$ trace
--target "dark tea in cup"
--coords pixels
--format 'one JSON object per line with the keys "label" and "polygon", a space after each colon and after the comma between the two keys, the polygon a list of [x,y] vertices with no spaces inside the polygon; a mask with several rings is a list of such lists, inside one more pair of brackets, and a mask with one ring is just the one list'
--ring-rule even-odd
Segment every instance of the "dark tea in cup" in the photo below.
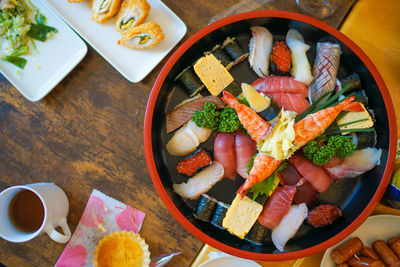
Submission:
{"label": "dark tea in cup", "polygon": [[16,194],[12,199],[9,206],[8,211],[10,220],[15,227],[19,230],[26,233],[31,233],[39,230],[43,223],[44,217],[44,208],[41,200],[35,193],[29,190],[25,189]]}

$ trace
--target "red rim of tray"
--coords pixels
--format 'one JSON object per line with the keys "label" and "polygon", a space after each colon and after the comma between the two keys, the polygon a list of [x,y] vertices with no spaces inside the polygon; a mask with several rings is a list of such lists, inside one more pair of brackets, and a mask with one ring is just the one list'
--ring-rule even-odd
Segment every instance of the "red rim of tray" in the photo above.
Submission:
{"label": "red rim of tray", "polygon": [[[146,161],[153,184],[166,207],[178,221],[182,225],[191,233],[202,241],[215,248],[229,254],[248,259],[264,261],[284,261],[308,256],[322,251],[338,243],[348,236],[360,226],[372,212],[381,199],[389,182],[393,167],[395,157],[396,139],[396,123],[393,105],[387,88],[381,76],[376,68],[366,54],[353,42],[347,37],[336,29],[329,25],[311,17],[295,13],[282,11],[253,11],[231,16],[218,21],[204,28],[196,33],[187,40],[174,52],[165,65],[158,76],[150,94],[147,105],[145,117],[144,132],[144,144]],[[153,113],[157,97],[164,81],[172,67],[188,48],[189,48],[196,42],[211,32],[221,27],[239,21],[262,17],[274,17],[295,20],[307,23],[325,31],[334,36],[350,48],[362,61],[371,73],[378,85],[383,97],[388,116],[390,139],[387,163],[382,179],[374,196],[359,216],[349,225],[339,233],[327,240],[317,245],[304,249],[293,252],[278,254],[259,253],[246,251],[231,247],[216,240],[204,233],[196,227],[182,214],[169,197],[161,181],[154,161],[151,136]]]}

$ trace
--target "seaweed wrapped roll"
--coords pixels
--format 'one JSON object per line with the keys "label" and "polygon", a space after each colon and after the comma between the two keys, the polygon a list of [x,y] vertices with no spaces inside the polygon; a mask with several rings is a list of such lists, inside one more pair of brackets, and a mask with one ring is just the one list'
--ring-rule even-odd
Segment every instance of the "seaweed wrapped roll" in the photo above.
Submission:
{"label": "seaweed wrapped roll", "polygon": [[225,41],[224,41],[222,46],[229,55],[234,61],[234,65],[242,61],[246,58],[247,58],[249,54],[245,52],[241,46],[237,41],[235,37],[233,38],[228,37]]}
{"label": "seaweed wrapped roll", "polygon": [[215,211],[210,221],[213,225],[222,229],[225,229],[222,227],[222,223],[227,211],[230,206],[229,205],[219,201],[218,200],[217,205]]}
{"label": "seaweed wrapped roll", "polygon": [[375,129],[373,131],[367,132],[360,132],[352,133],[353,142],[356,146],[357,151],[358,150],[363,149],[369,147],[373,147],[376,145],[377,141],[377,135]]}
{"label": "seaweed wrapped roll", "polygon": [[122,4],[117,16],[116,24],[115,25],[115,29],[122,34],[124,34],[130,29],[142,23],[146,18],[148,14],[150,9],[150,5],[148,4],[146,0],[125,0]]}
{"label": "seaweed wrapped roll", "polygon": [[204,54],[213,54],[221,63],[228,71],[232,66],[233,64],[233,62],[232,60],[226,51],[220,46],[222,45],[217,45],[210,51],[212,52],[207,52]]}
{"label": "seaweed wrapped roll", "polygon": [[342,88],[349,83],[350,87],[347,91],[348,92],[352,91],[361,87],[361,81],[357,73],[353,73],[339,80]]}
{"label": "seaweed wrapped roll", "polygon": [[271,101],[270,105],[267,108],[257,114],[259,115],[264,119],[268,121],[270,121],[277,117],[279,114],[280,110],[279,106],[275,101]]}
{"label": "seaweed wrapped roll", "polygon": [[96,23],[102,23],[117,14],[120,8],[122,0],[91,0],[92,18]]}
{"label": "seaweed wrapped roll", "polygon": [[202,194],[198,204],[193,213],[196,218],[205,221],[209,221],[212,215],[217,204],[217,200],[210,196],[206,194]]}
{"label": "seaweed wrapped roll", "polygon": [[164,39],[164,35],[160,26],[154,21],[148,22],[135,27],[132,27],[118,42],[118,44],[121,44],[126,47],[134,49],[140,49],[151,48]]}
{"label": "seaweed wrapped roll", "polygon": [[360,90],[356,92],[355,91],[354,97],[355,95],[355,101],[358,102],[362,103],[365,106],[369,105],[368,104],[368,98],[365,91],[361,89],[362,90]]}
{"label": "seaweed wrapped roll", "polygon": [[177,76],[174,81],[180,81],[184,86],[185,90],[189,95],[191,97],[195,95],[204,88],[204,86],[201,81],[195,73],[191,65],[185,69],[179,74]]}
{"label": "seaweed wrapped roll", "polygon": [[245,239],[251,242],[258,244],[263,244],[267,231],[268,233],[268,228],[267,228],[262,225],[257,221],[256,222],[253,226],[250,231],[246,236]]}

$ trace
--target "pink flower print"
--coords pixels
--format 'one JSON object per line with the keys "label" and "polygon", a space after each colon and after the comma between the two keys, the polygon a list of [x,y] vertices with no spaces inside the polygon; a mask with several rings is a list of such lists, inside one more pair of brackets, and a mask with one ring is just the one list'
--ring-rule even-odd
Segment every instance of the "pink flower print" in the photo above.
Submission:
{"label": "pink flower print", "polygon": [[135,209],[128,206],[126,206],[124,210],[122,207],[115,207],[115,208],[123,210],[124,211],[122,211],[116,215],[116,222],[121,229],[122,230],[131,231],[135,231],[133,232],[138,233],[142,225],[145,215],[145,213]]}
{"label": "pink flower print", "polygon": [[72,247],[68,244],[61,255],[56,264],[56,267],[83,267],[85,263],[87,255],[86,248],[81,245],[77,245]]}
{"label": "pink flower print", "polygon": [[107,214],[109,211],[105,205],[103,200],[95,196],[91,196],[85,208],[84,212],[80,221],[83,225],[90,227],[95,227],[100,225],[103,221],[103,215]]}

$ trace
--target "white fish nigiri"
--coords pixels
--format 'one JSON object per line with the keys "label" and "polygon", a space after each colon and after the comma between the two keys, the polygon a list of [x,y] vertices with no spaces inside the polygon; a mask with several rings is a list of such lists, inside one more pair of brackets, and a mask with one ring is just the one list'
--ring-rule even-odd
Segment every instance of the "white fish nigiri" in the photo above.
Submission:
{"label": "white fish nigiri", "polygon": [[268,71],[270,60],[270,56],[272,48],[272,44],[273,36],[266,28],[258,26],[254,26],[250,28],[252,32],[253,37],[251,39],[249,43],[249,48],[250,54],[249,59],[250,65],[259,77],[264,77],[268,75]]}
{"label": "white fish nigiri", "polygon": [[213,131],[211,129],[201,128],[195,125],[195,123],[191,120],[179,129],[173,136],[169,141],[166,146],[167,151],[172,155],[177,156],[184,156],[189,154],[195,151],[199,144],[206,141]]}
{"label": "white fish nigiri", "polygon": [[279,225],[275,227],[272,231],[272,240],[275,246],[279,251],[283,252],[287,241],[295,235],[300,226],[308,215],[308,210],[306,205],[307,204],[303,203],[299,205],[292,205],[288,213],[284,216]]}
{"label": "white fish nigiri", "polygon": [[292,64],[291,75],[295,77],[296,80],[302,82],[308,86],[312,82],[313,78],[311,71],[311,69],[306,53],[311,47],[305,43],[303,38],[301,34],[296,30],[290,29],[287,34],[286,39],[286,43],[291,50],[292,54]]}
{"label": "white fish nigiri", "polygon": [[336,166],[325,168],[328,173],[332,176],[338,179],[345,178],[351,178],[356,177],[380,164],[380,160],[382,152],[382,149],[370,148],[364,148],[366,149],[357,150],[350,156],[346,158]]}
{"label": "white fish nigiri", "polygon": [[211,165],[201,171],[191,178],[185,183],[179,184],[173,184],[173,188],[175,192],[179,195],[184,198],[195,199],[202,194],[207,192],[212,186],[223,178],[224,174],[224,169],[222,165],[215,160]]}

